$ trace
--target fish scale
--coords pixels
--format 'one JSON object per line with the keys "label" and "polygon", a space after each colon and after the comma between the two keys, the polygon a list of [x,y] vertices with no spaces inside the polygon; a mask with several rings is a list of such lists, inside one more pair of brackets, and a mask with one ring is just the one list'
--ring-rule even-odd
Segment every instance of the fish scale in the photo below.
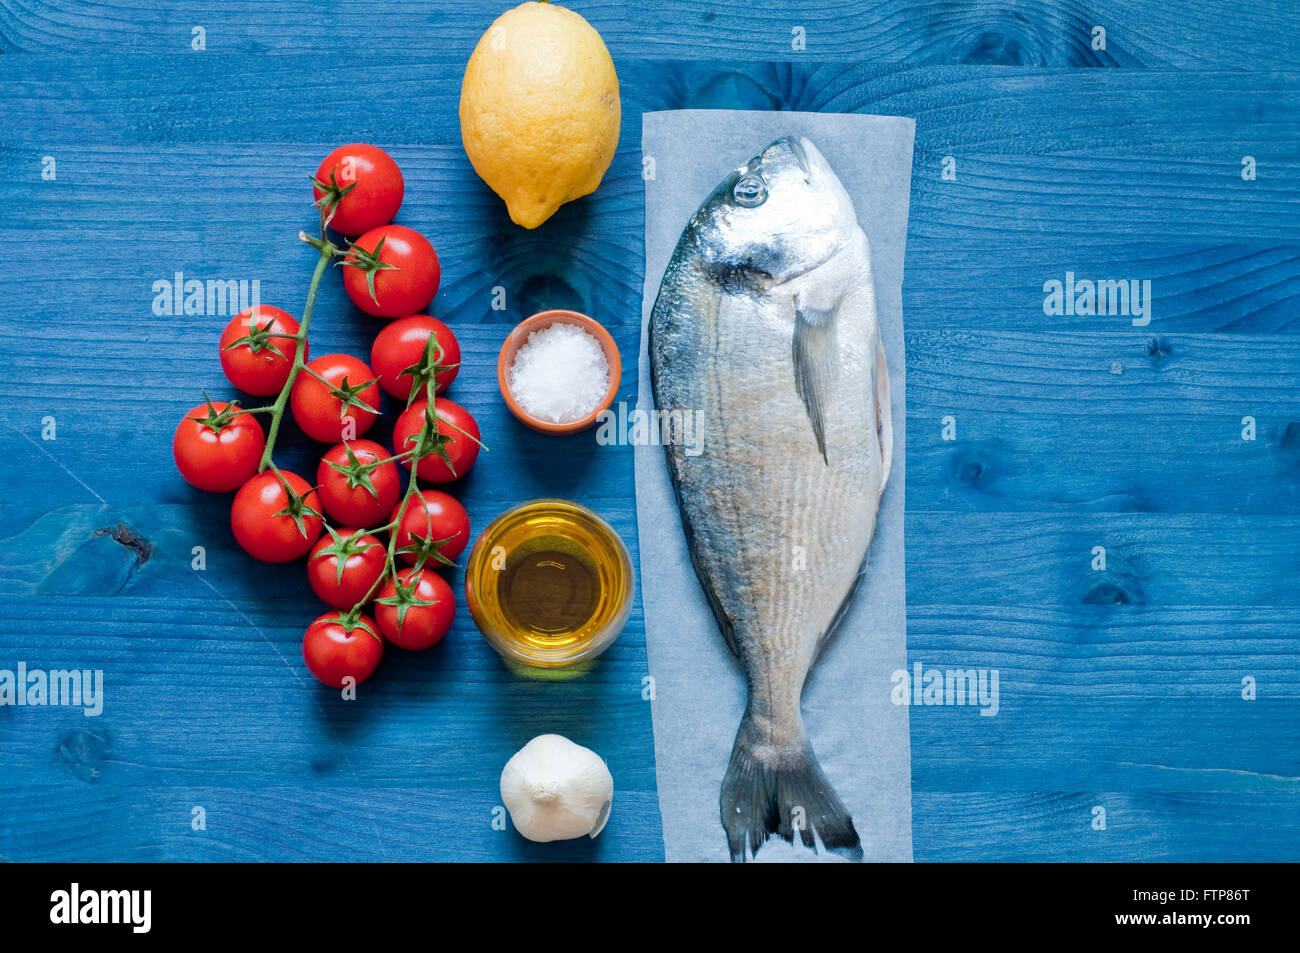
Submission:
{"label": "fish scale", "polygon": [[[806,678],[863,572],[892,453],[887,375],[876,317],[869,249],[846,192],[820,152],[809,141],[784,138],[730,173],[688,222],[667,269],[651,316],[649,338],[652,385],[658,410],[699,413],[705,428],[700,454],[669,443],[665,451],[694,567],[721,630],[744,668],[749,695],[720,794],[720,813],[733,861],[746,860],[772,835],[862,859],[854,823],[816,761],[799,708]],[[795,546],[803,551],[802,569],[793,565]]]}

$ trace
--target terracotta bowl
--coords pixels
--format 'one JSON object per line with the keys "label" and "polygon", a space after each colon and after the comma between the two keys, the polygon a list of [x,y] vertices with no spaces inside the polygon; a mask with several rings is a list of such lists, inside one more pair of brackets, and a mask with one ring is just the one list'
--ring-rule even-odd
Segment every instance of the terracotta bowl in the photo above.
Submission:
{"label": "terracotta bowl", "polygon": [[[519,323],[504,341],[498,360],[498,381],[500,392],[513,415],[525,425],[542,433],[559,434],[572,433],[583,430],[593,425],[602,411],[610,407],[617,393],[621,376],[621,363],[617,346],[609,333],[600,323],[585,315],[571,310],[554,309],[537,313]],[[528,414],[513,397],[508,386],[509,370],[519,349],[526,343],[530,334],[557,323],[570,324],[581,328],[597,339],[603,350],[609,369],[610,382],[607,392],[594,410],[580,419],[558,423],[539,419]]]}

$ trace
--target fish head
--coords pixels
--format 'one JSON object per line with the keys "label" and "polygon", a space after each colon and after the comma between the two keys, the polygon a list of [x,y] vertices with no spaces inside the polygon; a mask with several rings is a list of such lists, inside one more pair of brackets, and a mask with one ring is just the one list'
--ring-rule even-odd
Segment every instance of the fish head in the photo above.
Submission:
{"label": "fish head", "polygon": [[817,268],[847,244],[858,227],[852,202],[827,160],[808,139],[786,136],[777,140],[728,175],[701,206],[688,226],[698,261],[709,276],[729,287],[741,287],[760,292]]}

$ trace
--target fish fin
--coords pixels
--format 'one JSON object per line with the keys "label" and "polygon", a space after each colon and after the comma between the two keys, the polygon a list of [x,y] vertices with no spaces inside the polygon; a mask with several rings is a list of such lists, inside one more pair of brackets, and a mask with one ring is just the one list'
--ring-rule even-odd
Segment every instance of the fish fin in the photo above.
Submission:
{"label": "fish fin", "polygon": [[720,810],[732,862],[746,862],[773,834],[793,844],[796,830],[803,845],[816,850],[817,838],[825,849],[857,862],[864,858],[860,840],[849,814],[824,775],[805,735],[787,749],[774,752],[770,740],[762,737],[748,709],[742,719],[721,789]]}
{"label": "fish fin", "polygon": [[891,396],[889,375],[883,343],[878,330],[876,346],[875,381],[877,420],[877,433],[880,445],[882,465],[880,491],[882,495],[892,467],[893,436]]}
{"label": "fish fin", "polygon": [[828,464],[823,415],[823,407],[834,380],[836,364],[833,358],[834,330],[832,322],[835,311],[801,307],[796,304],[796,315],[792,346],[792,356],[796,389],[804,405],[813,429],[819,451]]}

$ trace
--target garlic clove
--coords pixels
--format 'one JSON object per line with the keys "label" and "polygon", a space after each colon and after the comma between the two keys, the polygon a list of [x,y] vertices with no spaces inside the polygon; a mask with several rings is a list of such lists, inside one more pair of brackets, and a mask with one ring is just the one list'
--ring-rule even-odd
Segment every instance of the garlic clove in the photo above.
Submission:
{"label": "garlic clove", "polygon": [[611,800],[607,800],[601,809],[596,820],[596,825],[588,835],[593,840],[603,830],[607,823],[611,812],[612,802],[612,797]]}
{"label": "garlic clove", "polygon": [[502,772],[500,790],[503,801],[517,830],[527,839],[542,842],[598,835],[607,823],[612,804],[613,780],[605,763],[596,753],[559,735],[547,734],[534,738],[510,759]]}

